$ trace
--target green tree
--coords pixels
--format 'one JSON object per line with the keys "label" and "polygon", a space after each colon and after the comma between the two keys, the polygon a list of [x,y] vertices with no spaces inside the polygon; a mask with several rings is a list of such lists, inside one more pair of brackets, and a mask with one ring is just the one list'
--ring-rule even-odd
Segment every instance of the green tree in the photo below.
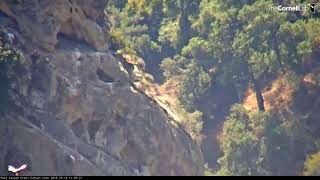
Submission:
{"label": "green tree", "polygon": [[293,64],[297,64],[300,70],[302,66],[301,61],[302,57],[311,52],[311,34],[317,33],[303,33],[310,29],[304,22],[288,22],[289,14],[275,11],[270,11],[267,7],[275,6],[274,2],[270,0],[266,1],[249,1],[251,0],[238,1],[202,0],[200,6],[200,12],[198,18],[192,21],[192,27],[197,32],[199,37],[193,38],[185,49],[185,54],[198,49],[195,45],[201,42],[202,46],[205,51],[202,50],[202,57],[199,57],[199,53],[195,54],[191,53],[192,57],[199,61],[206,59],[207,62],[205,66],[214,66],[218,67],[219,73],[218,79],[224,84],[233,83],[237,91],[241,91],[238,87],[246,81],[252,83],[255,90],[258,104],[260,110],[265,111],[264,100],[262,93],[262,88],[259,82],[260,78],[270,73],[276,73],[280,71],[285,71],[285,68],[292,68]]}
{"label": "green tree", "polygon": [[173,58],[165,58],[160,65],[160,67],[163,72],[164,77],[168,80],[171,79],[180,79],[183,74],[184,74],[184,70],[188,64],[189,62],[187,59],[181,56],[176,56],[172,59]]}
{"label": "green tree", "polygon": [[161,43],[159,41],[159,33],[161,29],[162,22],[165,17],[163,10],[163,0],[128,0],[124,6],[116,5],[111,5],[107,7],[107,11],[109,15],[109,20],[111,24],[111,34],[113,43],[112,47],[115,47],[115,50],[124,48],[129,49],[133,51],[139,56],[143,58],[146,63],[147,71],[152,72],[156,79],[161,79],[161,74],[159,70],[158,66],[163,58],[170,52],[162,51]]}
{"label": "green tree", "polygon": [[[231,84],[236,88],[235,84],[245,84],[241,81],[246,78],[243,73],[246,69],[242,67],[244,63],[239,63],[234,60],[233,40],[239,28],[239,24],[237,19],[237,15],[240,10],[246,3],[250,3],[252,1],[231,1],[209,0],[202,0],[199,5],[199,11],[197,16],[190,18],[192,25],[193,35],[186,46],[182,50],[182,55],[190,59],[195,59],[202,68],[212,76],[214,75],[217,82],[227,86]],[[239,88],[237,88],[237,92],[239,92]]]}
{"label": "green tree", "polygon": [[304,73],[303,64],[303,57],[308,55],[312,53],[313,49],[319,44],[319,30],[315,27],[320,24],[319,20],[311,19],[309,20],[299,20],[293,23],[287,22],[280,27],[281,39],[280,49],[282,58],[287,60],[286,62],[287,66],[299,73]]}
{"label": "green tree", "polygon": [[245,5],[239,12],[237,18],[241,26],[240,30],[237,34],[233,43],[233,47],[238,58],[237,61],[242,61],[247,67],[246,72],[250,81],[253,83],[256,94],[259,110],[265,111],[264,100],[258,80],[263,74],[270,72],[277,72],[282,65],[277,39],[279,38],[278,31],[279,33],[280,23],[284,22],[287,14],[283,13],[280,13],[276,11],[269,11],[266,7],[274,6],[273,5],[272,1],[257,1],[250,5]]}
{"label": "green tree", "polygon": [[320,174],[320,152],[317,153],[312,155],[308,157],[308,159],[306,160],[303,174],[306,176],[319,176]]}
{"label": "green tree", "polygon": [[209,42],[204,39],[200,37],[195,37],[191,38],[188,44],[182,50],[181,54],[186,57],[196,59],[199,64],[200,65],[206,70],[215,65],[216,65],[216,63],[213,59],[213,53]]}
{"label": "green tree", "polygon": [[190,16],[197,14],[198,9],[200,1],[201,0],[179,0],[175,1],[169,0],[164,0],[165,8],[165,12],[167,12],[169,16],[167,17],[174,17],[176,20],[177,24],[179,28],[179,33],[177,37],[177,41],[176,46],[179,52],[188,42],[191,36],[191,27]]}
{"label": "green tree", "polygon": [[263,175],[264,171],[261,163],[263,159],[260,157],[260,153],[259,140],[251,129],[250,124],[250,120],[248,114],[244,108],[239,105],[235,105],[231,110],[230,116],[226,120],[223,127],[221,143],[221,148],[223,152],[223,155],[218,161],[221,167],[217,174],[220,175],[231,175],[235,176],[256,175]]}
{"label": "green tree", "polygon": [[293,116],[291,120],[278,118],[280,114],[264,112],[255,112],[249,113],[240,105],[235,105],[231,110],[231,112],[224,124],[221,140],[221,148],[223,152],[223,156],[219,159],[220,167],[218,174],[225,175],[298,175],[304,162],[300,159],[304,159],[307,154],[315,149],[314,139],[306,132],[304,124],[297,120],[294,120]]}
{"label": "green tree", "polygon": [[179,42],[178,46],[180,50],[181,49],[187,44],[190,38],[191,24],[189,20],[189,14],[191,14],[190,12],[195,10],[196,7],[197,9],[197,3],[200,1],[196,0],[197,1],[191,0],[177,0],[177,6],[180,12],[178,20],[181,33],[180,34],[178,42]]}
{"label": "green tree", "polygon": [[192,61],[187,67],[187,68],[184,73],[181,84],[181,90],[179,98],[182,104],[189,112],[193,112],[194,111],[196,107],[196,103],[199,98],[206,90],[209,87],[211,80],[210,76],[205,72],[204,71],[202,67],[198,65],[195,61]]}
{"label": "green tree", "polygon": [[162,44],[164,46],[168,46],[171,48],[177,49],[178,48],[179,34],[181,32],[177,21],[176,20],[172,20],[169,19],[165,20],[164,20],[160,29],[159,36],[159,40]]}

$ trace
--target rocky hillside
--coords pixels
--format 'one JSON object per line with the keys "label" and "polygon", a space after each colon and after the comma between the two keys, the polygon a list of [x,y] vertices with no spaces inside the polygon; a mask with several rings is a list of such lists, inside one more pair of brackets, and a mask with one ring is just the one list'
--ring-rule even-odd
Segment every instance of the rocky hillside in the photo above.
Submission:
{"label": "rocky hillside", "polygon": [[23,65],[17,68],[15,79],[11,84],[10,95],[12,102],[7,113],[0,120],[0,174],[6,174],[8,165],[19,166],[24,163],[28,164],[28,170],[24,175],[203,175],[204,165],[202,154],[197,144],[192,141],[189,135],[182,130],[171,125],[172,118],[158,105],[141,92],[136,90],[128,73],[117,58],[108,49],[109,41],[105,23],[103,10],[108,1],[78,0],[40,0],[1,0],[0,5],[0,28],[4,31],[14,34],[13,46],[23,53],[24,57]]}

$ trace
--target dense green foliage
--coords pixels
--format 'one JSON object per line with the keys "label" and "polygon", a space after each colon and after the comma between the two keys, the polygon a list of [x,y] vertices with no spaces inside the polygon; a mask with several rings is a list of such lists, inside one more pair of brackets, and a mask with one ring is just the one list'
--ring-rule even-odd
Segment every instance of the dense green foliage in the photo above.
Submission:
{"label": "dense green foliage", "polygon": [[316,153],[316,154],[311,155],[307,160],[305,163],[305,166],[304,175],[309,176],[319,176],[320,174],[320,153]]}
{"label": "dense green foliage", "polygon": [[287,124],[287,122],[281,122],[276,114],[267,113],[265,112],[249,113],[240,105],[236,105],[231,110],[230,116],[227,119],[224,124],[222,139],[222,149],[225,155],[219,159],[219,161],[221,168],[218,174],[221,175],[270,175],[293,174],[297,164],[298,159],[302,157],[315,147],[314,143],[302,126],[300,122],[291,122],[292,124]]}
{"label": "dense green foliage", "polygon": [[[265,112],[265,100],[261,92],[267,84],[263,84],[269,75],[282,74],[286,76],[287,82],[295,91],[299,90],[298,80],[308,71],[304,66],[305,61],[311,57],[319,49],[320,41],[320,29],[319,12],[313,14],[309,12],[296,13],[272,11],[269,7],[275,7],[280,4],[285,5],[295,5],[302,2],[297,1],[244,0],[113,0],[107,10],[110,15],[111,29],[113,40],[113,47],[117,49],[126,48],[146,60],[147,68],[157,79],[175,79],[181,82],[179,100],[187,111],[192,112],[199,110],[200,99],[212,85],[234,88],[240,97],[249,86],[253,87],[255,91],[259,112],[255,113],[248,112],[239,105],[233,107],[229,116],[224,123],[220,144],[223,155],[219,160],[219,175],[269,175],[302,174],[304,161],[310,153],[318,150],[315,138],[307,131],[308,125],[299,115],[285,116],[278,112]],[[305,175],[313,175],[318,167],[316,162],[317,156],[311,156],[305,165]]]}
{"label": "dense green foliage", "polygon": [[189,63],[185,73],[187,75],[183,77],[182,82],[181,88],[180,101],[185,107],[188,111],[194,111],[196,107],[195,103],[204,92],[209,85],[210,83],[210,77],[208,74],[203,71],[202,67],[200,67],[193,61],[190,65]]}

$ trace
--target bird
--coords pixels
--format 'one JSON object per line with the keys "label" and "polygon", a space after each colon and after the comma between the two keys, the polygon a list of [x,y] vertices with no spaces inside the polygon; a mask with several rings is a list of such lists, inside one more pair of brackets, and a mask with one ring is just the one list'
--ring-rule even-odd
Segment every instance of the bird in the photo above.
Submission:
{"label": "bird", "polygon": [[9,165],[8,167],[8,171],[13,173],[17,176],[19,176],[19,173],[22,171],[26,170],[28,166],[26,165],[28,164],[24,164],[18,168],[16,168],[13,166]]}

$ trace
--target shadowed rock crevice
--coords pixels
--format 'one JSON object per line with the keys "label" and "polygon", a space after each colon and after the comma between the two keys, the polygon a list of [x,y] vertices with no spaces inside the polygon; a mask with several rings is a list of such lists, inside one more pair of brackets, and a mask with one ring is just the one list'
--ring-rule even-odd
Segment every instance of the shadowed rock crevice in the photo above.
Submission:
{"label": "shadowed rock crevice", "polygon": [[48,92],[49,89],[50,91],[50,84],[51,78],[50,80],[51,69],[45,63],[41,62],[38,64],[32,65],[32,70],[33,68],[32,75],[31,75],[33,87],[37,90],[38,90],[43,93]]}
{"label": "shadowed rock crevice", "polygon": [[82,52],[94,52],[96,51],[95,47],[91,45],[84,40],[82,39],[78,39],[75,35],[71,34],[65,34],[61,32],[60,31],[57,35],[58,42],[55,47],[55,49],[60,50],[71,51],[75,49],[75,48],[79,49]]}
{"label": "shadowed rock crevice", "polygon": [[0,12],[0,19],[3,20],[5,18],[10,18],[10,17],[1,11]]}
{"label": "shadowed rock crevice", "polygon": [[99,67],[97,70],[97,75],[99,79],[100,80],[106,83],[111,83],[115,82],[115,79],[110,76],[101,69]]}
{"label": "shadowed rock crevice", "polygon": [[39,128],[41,128],[41,121],[35,117],[34,116],[30,116],[30,114],[27,118],[31,123]]}
{"label": "shadowed rock crevice", "polygon": [[90,141],[94,141],[95,139],[96,134],[98,131],[101,125],[102,121],[93,121],[89,123],[88,126],[88,131],[90,139]]}
{"label": "shadowed rock crevice", "polygon": [[83,135],[85,131],[84,125],[83,124],[83,120],[80,118],[78,119],[73,123],[71,124],[71,128],[73,132],[77,137],[81,137],[81,135]]}

